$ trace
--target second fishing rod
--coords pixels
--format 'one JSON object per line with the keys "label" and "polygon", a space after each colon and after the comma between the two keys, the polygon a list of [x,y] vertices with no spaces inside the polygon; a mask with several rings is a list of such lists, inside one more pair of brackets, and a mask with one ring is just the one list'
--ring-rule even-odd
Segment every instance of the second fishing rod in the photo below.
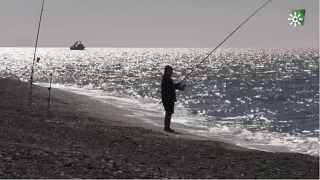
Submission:
{"label": "second fishing rod", "polygon": [[[233,31],[215,48],[199,63],[191,70],[192,71],[188,73],[180,82],[182,85],[192,73],[206,60],[208,59],[210,55],[216,51],[224,42],[228,39],[242,26],[258,12],[273,0],[269,0],[264,4],[251,15],[242,23]],[[159,102],[162,103],[162,102],[163,101]]]}
{"label": "second fishing rod", "polygon": [[[43,0],[42,3],[41,9],[39,22],[37,31],[36,42],[34,50],[33,62],[32,63],[30,79],[30,90],[29,95],[30,93],[29,102],[31,106],[32,100],[33,86],[34,70],[35,63],[36,59],[37,48],[38,46],[38,42],[40,30],[42,17],[44,4],[45,0]],[[41,59],[37,58],[37,62]]]}

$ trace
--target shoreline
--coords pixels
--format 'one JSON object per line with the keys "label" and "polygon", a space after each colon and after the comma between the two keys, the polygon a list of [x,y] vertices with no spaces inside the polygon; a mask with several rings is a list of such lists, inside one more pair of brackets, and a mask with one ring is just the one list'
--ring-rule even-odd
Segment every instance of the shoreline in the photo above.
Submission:
{"label": "shoreline", "polygon": [[35,85],[32,108],[28,107],[29,93],[29,84],[16,80],[0,78],[0,110],[2,115],[1,122],[0,144],[2,148],[0,154],[0,178],[164,178],[281,178],[307,178],[319,179],[319,157],[294,153],[272,153],[254,150],[189,134],[185,135],[179,135],[163,132],[162,127],[158,127],[133,117],[128,117],[129,111],[91,99],[88,97],[57,89],[52,89],[50,111],[46,115],[46,106],[47,88]]}
{"label": "shoreline", "polygon": [[[108,118],[112,117],[112,120],[122,124],[124,126],[143,128],[153,131],[157,132],[162,133],[172,138],[181,139],[191,140],[208,141],[217,141],[224,144],[226,148],[237,150],[251,151],[256,149],[253,149],[226,142],[221,139],[216,139],[208,137],[198,135],[187,132],[187,130],[183,129],[176,130],[177,133],[169,133],[164,131],[162,126],[157,126],[144,120],[137,118],[132,116],[134,112],[127,110],[123,108],[96,100],[86,95],[79,94],[65,90],[57,88],[51,88],[55,91],[60,94],[68,94],[68,96],[81,101],[85,104],[90,104],[95,107],[95,111],[100,113],[97,117],[105,116],[104,117]],[[91,113],[94,109],[86,109],[87,113]],[[108,112],[104,112],[104,107],[107,107]],[[38,86],[45,88],[44,86],[40,85]],[[264,150],[256,150],[258,151],[262,151]]]}
{"label": "shoreline", "polygon": [[[180,134],[176,134],[168,133],[163,131],[163,121],[160,117],[160,124],[159,121],[159,117],[156,116],[157,120],[151,118],[155,118],[155,116],[149,116],[145,115],[141,116],[137,114],[134,109],[126,109],[125,107],[118,104],[112,104],[116,107],[126,112],[126,117],[135,119],[131,125],[138,127],[142,127],[170,135],[175,138],[180,138],[198,140],[203,140],[216,141],[221,142],[226,144],[226,146],[232,149],[243,150],[254,150],[266,152],[294,153],[304,154],[319,157],[319,152],[318,154],[301,151],[298,152],[291,150],[291,148],[284,145],[283,146],[277,145],[270,145],[258,144],[251,142],[233,140],[233,138],[231,138],[220,136],[210,137],[192,132],[195,130],[200,130],[205,127],[191,127],[185,124],[181,124],[177,122],[172,122],[171,124],[173,128]],[[64,92],[73,93],[82,98],[95,101],[103,106],[105,105],[108,106],[116,100],[112,95],[108,94],[104,94],[105,92],[101,90],[86,90],[78,87],[70,86],[59,86],[53,86],[54,88]],[[37,85],[43,87],[47,87],[50,85],[47,83],[34,83]],[[122,96],[121,99],[125,99]],[[111,102],[105,102],[107,101],[113,101]],[[123,105],[123,102],[119,103]],[[132,104],[128,106],[129,108]]]}

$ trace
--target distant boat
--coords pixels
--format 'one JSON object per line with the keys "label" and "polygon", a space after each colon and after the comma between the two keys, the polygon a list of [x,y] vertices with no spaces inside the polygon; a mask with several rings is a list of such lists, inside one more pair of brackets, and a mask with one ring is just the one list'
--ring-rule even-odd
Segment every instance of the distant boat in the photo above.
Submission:
{"label": "distant boat", "polygon": [[84,50],[85,48],[85,46],[80,42],[82,41],[78,41],[74,43],[75,44],[71,46],[70,49],[71,50]]}

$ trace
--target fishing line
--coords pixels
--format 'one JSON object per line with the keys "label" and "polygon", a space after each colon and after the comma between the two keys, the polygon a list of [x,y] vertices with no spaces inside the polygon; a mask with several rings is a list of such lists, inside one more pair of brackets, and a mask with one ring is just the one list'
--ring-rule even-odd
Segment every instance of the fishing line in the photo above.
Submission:
{"label": "fishing line", "polygon": [[214,52],[230,37],[243,25],[252,17],[258,12],[265,6],[273,0],[270,0],[268,1],[264,4],[250,16],[241,24],[230,34],[214,49],[198,64],[193,68],[191,72],[186,75],[180,82],[181,83],[187,79],[203,62]]}
{"label": "fishing line", "polygon": [[[215,48],[199,63],[192,69],[192,71],[187,74],[180,82],[181,83],[183,83],[203,62],[214,52],[228,39],[243,25],[252,17],[264,7],[272,1],[273,0],[269,0],[264,4],[257,10],[251,15],[242,23],[232,32]],[[163,102],[161,101],[159,104],[160,104]]]}
{"label": "fishing line", "polygon": [[42,16],[44,4],[44,0],[43,0],[42,5],[41,11],[40,13],[40,17],[37,33],[35,48],[34,52],[33,63],[31,69],[30,84],[30,105],[32,101],[32,95],[33,83],[33,79],[34,69],[36,53],[38,44],[38,40],[40,29]]}

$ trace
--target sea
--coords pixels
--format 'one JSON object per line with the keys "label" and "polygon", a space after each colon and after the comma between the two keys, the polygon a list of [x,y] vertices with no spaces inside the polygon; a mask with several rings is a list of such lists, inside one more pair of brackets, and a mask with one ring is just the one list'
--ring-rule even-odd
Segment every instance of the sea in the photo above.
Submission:
{"label": "sea", "polygon": [[[40,62],[35,62],[34,69],[34,83],[47,87],[52,73],[52,88],[57,88],[88,96],[106,103],[110,103],[133,112],[133,116],[157,126],[163,126],[164,110],[160,103],[161,99],[160,88],[165,65],[171,65],[174,69],[173,80],[178,83],[197,66],[186,81],[186,91],[178,91],[174,114],[172,118],[172,128],[209,138],[218,139],[241,146],[264,151],[281,152],[295,152],[319,156],[319,49],[262,49],[220,48],[201,64],[196,66],[202,61],[212,49],[205,48],[88,48],[83,51],[72,51],[68,48],[38,48],[36,57],[40,58]],[[0,77],[10,77],[29,82],[33,58],[34,48],[0,48]]]}

